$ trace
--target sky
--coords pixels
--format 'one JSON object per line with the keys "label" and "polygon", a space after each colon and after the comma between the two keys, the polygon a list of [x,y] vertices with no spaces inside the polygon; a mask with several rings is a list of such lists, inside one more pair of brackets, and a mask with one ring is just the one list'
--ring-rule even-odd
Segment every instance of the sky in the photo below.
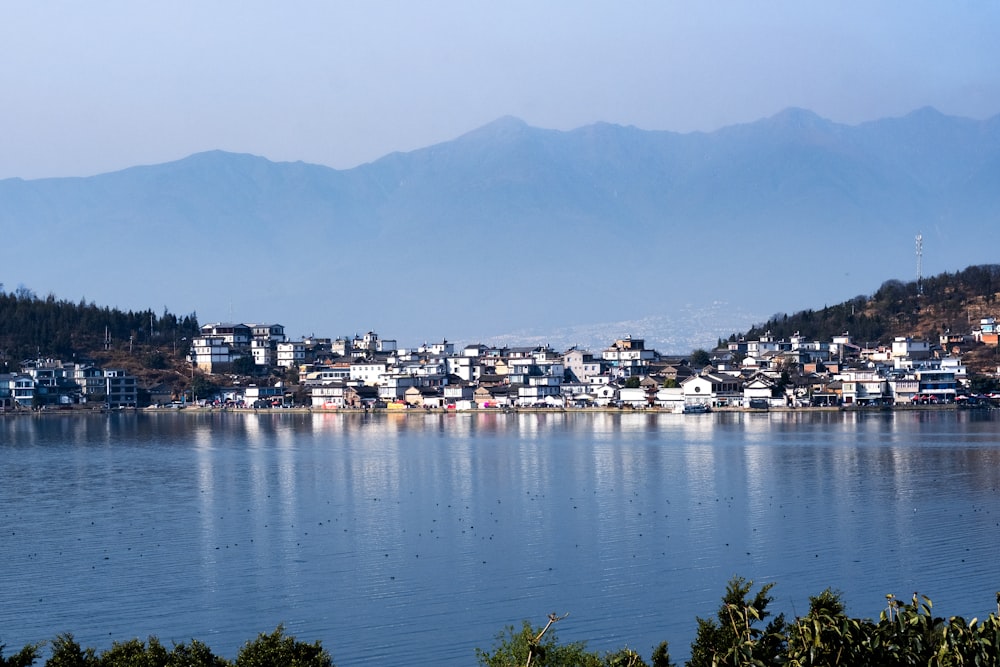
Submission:
{"label": "sky", "polygon": [[156,164],[215,149],[260,155],[276,161],[302,161],[350,169],[394,151],[408,151],[448,140],[509,114],[536,127],[566,130],[601,121],[653,130],[705,131],[764,118],[790,106],[806,108],[834,121],[853,124],[932,106],[948,114],[984,119],[1000,111],[1000,3],[990,1],[908,2],[567,2],[509,1],[350,2],[306,0],[292,3],[234,0],[150,2],[107,0],[101,2],[13,0],[0,5],[0,177],[90,176],[141,164]]}

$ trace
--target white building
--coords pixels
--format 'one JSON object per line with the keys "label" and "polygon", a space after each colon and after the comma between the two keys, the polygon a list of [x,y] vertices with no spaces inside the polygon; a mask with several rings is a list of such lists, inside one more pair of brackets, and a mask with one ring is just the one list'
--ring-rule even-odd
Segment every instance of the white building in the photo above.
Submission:
{"label": "white building", "polygon": [[338,409],[346,407],[344,398],[345,386],[342,382],[330,383],[332,384],[312,386],[310,390],[311,402],[313,407],[324,409]]}
{"label": "white building", "polygon": [[890,397],[888,380],[875,370],[865,369],[849,369],[841,372],[839,376],[842,383],[842,396],[844,405],[860,405],[881,403]]}
{"label": "white building", "polygon": [[254,338],[251,342],[251,353],[256,366],[265,367],[271,367],[276,365],[277,359],[277,342],[269,340]]}
{"label": "white building", "polygon": [[929,359],[931,355],[929,342],[925,340],[916,340],[909,337],[895,337],[891,346],[891,357],[894,367],[899,368],[911,366],[913,362]]}
{"label": "white building", "polygon": [[289,342],[279,342],[276,347],[276,362],[277,366],[286,368],[295,367],[305,363],[306,357],[306,346],[304,342],[300,341],[295,341]]}
{"label": "white building", "polygon": [[248,325],[236,323],[212,323],[201,326],[201,333],[203,337],[220,338],[231,347],[237,348],[249,346],[251,338],[251,329]]}
{"label": "white building", "polygon": [[248,324],[247,326],[250,330],[251,340],[282,342],[286,340],[284,326],[279,324]]}
{"label": "white building", "polygon": [[458,356],[450,356],[446,357],[447,372],[460,378],[466,382],[474,382],[482,375],[482,367],[478,359],[479,358],[462,355]]}
{"label": "white building", "polygon": [[374,385],[378,383],[381,377],[387,373],[387,363],[379,361],[359,360],[351,363],[350,370],[350,380],[360,382],[366,385]]}
{"label": "white building", "polygon": [[741,380],[734,376],[709,372],[691,376],[681,382],[685,403],[713,407],[721,405],[739,405],[742,401]]}
{"label": "white building", "polygon": [[204,336],[193,339],[190,355],[191,362],[200,369],[210,373],[225,371],[233,361],[242,356],[224,336]]}

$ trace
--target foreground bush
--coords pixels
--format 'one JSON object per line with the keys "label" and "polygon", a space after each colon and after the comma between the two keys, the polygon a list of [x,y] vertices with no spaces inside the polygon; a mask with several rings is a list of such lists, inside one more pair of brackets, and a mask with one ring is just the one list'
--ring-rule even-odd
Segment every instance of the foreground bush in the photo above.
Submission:
{"label": "foreground bush", "polygon": [[[934,616],[930,599],[914,594],[908,603],[887,595],[887,605],[877,621],[847,617],[840,594],[829,589],[810,599],[809,613],[788,623],[782,614],[772,618],[767,608],[773,601],[770,583],[753,592],[753,582],[737,577],[730,580],[715,618],[700,619],[686,667],[904,667],[1000,666],[1000,592],[997,596],[998,611],[983,620]],[[51,654],[44,667],[333,667],[332,659],[319,641],[311,644],[298,641],[280,626],[271,634],[262,633],[242,647],[233,663],[212,653],[207,646],[196,640],[167,649],[155,637],[118,643],[100,654],[90,648],[84,649],[67,633],[51,641]],[[491,650],[476,649],[476,658],[481,667],[673,667],[666,641],[655,648],[648,662],[629,647],[606,653],[588,651],[585,642],[560,643],[553,626],[564,618],[552,614],[544,626],[534,627],[526,620],[520,629],[510,626],[499,633]],[[28,645],[6,659],[0,643],[0,667],[32,667],[40,657],[42,645]]]}
{"label": "foreground bush", "polygon": [[[82,649],[70,634],[59,635],[51,644],[52,652],[44,667],[333,667],[332,659],[318,641],[312,644],[304,643],[284,634],[283,626],[279,626],[272,634],[261,633],[255,640],[247,642],[238,652],[235,662],[214,655],[208,646],[195,639],[189,644],[176,644],[169,650],[155,637],[150,637],[146,643],[136,638],[122,643],[114,642],[110,648],[99,654],[92,648]],[[40,645],[29,645],[10,658],[3,658],[3,645],[0,643],[0,667],[32,667],[40,654]]]}
{"label": "foreground bush", "polygon": [[[585,641],[559,645],[555,632],[552,628],[553,624],[563,618],[552,614],[544,628],[534,628],[525,620],[519,632],[511,625],[497,635],[494,649],[489,652],[477,648],[476,653],[479,663],[485,667],[553,667],[557,666],[588,667],[650,667],[636,652],[628,648],[605,654],[587,651]],[[653,654],[652,667],[671,667],[666,641],[662,642]]]}
{"label": "foreground bush", "polygon": [[[767,607],[773,602],[770,583],[753,592],[753,582],[737,577],[730,581],[715,618],[697,619],[698,629],[685,667],[903,667],[1000,666],[1000,592],[997,596],[998,611],[982,621],[955,616],[947,619],[933,615],[931,600],[914,594],[909,603],[887,595],[887,606],[877,621],[848,617],[839,594],[829,589],[810,599],[808,615],[788,623],[782,614],[771,618]],[[517,633],[512,626],[498,636],[492,652],[477,650],[478,663],[484,667],[648,667],[646,662],[630,648],[607,654],[588,652],[584,643],[559,644],[551,627],[557,617],[552,616],[545,628],[532,628],[527,622]],[[651,667],[672,666],[665,641],[651,655]]]}

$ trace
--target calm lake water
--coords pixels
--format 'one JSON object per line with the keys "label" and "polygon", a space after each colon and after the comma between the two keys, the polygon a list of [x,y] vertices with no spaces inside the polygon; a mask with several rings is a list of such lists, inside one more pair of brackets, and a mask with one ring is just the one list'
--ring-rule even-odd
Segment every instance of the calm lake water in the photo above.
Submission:
{"label": "calm lake water", "polygon": [[628,645],[648,659],[654,645],[667,639],[675,662],[686,658],[699,616],[714,615],[728,580],[737,574],[760,583],[774,581],[775,610],[804,614],[810,597],[829,587],[842,590],[851,615],[877,617],[889,592],[908,599],[915,590],[932,598],[938,614],[982,617],[996,611],[995,594],[1000,588],[1000,419],[992,413],[929,411],[896,413],[399,415],[293,414],[154,414],[0,419],[0,642],[12,649],[71,631],[82,645],[106,649],[112,641],[155,635],[167,644],[198,638],[228,658],[246,641],[281,624],[303,641],[321,640],[338,665],[475,665],[475,647],[490,648],[498,631],[527,619],[540,626],[550,612],[570,615],[555,627],[561,640],[587,640],[591,649],[612,650]]}

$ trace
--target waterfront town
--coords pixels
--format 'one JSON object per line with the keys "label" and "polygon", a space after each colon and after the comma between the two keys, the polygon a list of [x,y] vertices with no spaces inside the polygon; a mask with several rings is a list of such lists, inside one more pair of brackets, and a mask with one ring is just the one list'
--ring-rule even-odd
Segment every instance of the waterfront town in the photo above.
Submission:
{"label": "waterfront town", "polygon": [[[710,352],[698,351],[685,356],[661,354],[645,345],[645,340],[625,335],[598,352],[572,348],[561,353],[548,346],[502,347],[474,344],[458,347],[446,340],[406,349],[372,331],[349,339],[309,338],[289,341],[281,324],[212,323],[201,326],[187,357],[192,383],[181,391],[165,386],[140,387],[140,380],[121,369],[49,359],[24,360],[18,373],[0,374],[0,411],[9,412],[87,407],[102,409],[204,407],[241,409],[306,408],[313,410],[343,410],[622,409],[657,409],[676,413],[729,409],[849,408],[893,406],[990,404],[998,397],[973,394],[961,354],[968,346],[998,346],[997,319],[986,316],[968,334],[948,334],[935,341],[896,336],[890,345],[860,345],[848,332],[824,342],[794,335],[786,340],[764,335],[755,340],[734,339]],[[217,380],[200,386],[205,394],[199,396],[195,376]]]}

